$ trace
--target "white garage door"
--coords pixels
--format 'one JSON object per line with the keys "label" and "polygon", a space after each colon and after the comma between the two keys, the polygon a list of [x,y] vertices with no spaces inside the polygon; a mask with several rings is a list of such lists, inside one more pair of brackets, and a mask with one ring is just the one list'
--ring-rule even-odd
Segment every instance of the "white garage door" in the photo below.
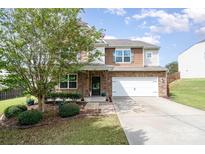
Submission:
{"label": "white garage door", "polygon": [[112,95],[115,96],[158,96],[158,78],[156,77],[112,77]]}

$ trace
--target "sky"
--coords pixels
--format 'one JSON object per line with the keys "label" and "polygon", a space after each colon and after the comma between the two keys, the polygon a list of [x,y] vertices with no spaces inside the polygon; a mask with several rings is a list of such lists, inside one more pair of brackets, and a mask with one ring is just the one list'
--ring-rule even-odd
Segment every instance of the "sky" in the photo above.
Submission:
{"label": "sky", "polygon": [[139,40],[151,43],[160,46],[160,51],[159,49],[160,57],[160,65],[163,66],[173,61],[176,61],[179,54],[194,44],[204,39],[205,39],[205,9],[147,9],[128,8],[126,9],[121,8],[107,9],[90,9],[85,9],[81,16],[82,20],[86,22],[91,26],[94,26],[98,29],[105,29],[105,38],[110,39],[128,39]]}

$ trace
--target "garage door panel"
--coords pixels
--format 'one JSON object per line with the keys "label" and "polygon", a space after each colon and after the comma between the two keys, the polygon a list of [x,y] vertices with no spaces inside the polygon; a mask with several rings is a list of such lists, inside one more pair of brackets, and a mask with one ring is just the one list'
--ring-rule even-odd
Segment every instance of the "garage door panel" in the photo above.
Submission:
{"label": "garage door panel", "polygon": [[112,80],[112,85],[113,93],[112,91],[113,96],[158,96],[158,85],[157,78],[155,77],[140,77],[142,78],[136,77],[113,77]]}

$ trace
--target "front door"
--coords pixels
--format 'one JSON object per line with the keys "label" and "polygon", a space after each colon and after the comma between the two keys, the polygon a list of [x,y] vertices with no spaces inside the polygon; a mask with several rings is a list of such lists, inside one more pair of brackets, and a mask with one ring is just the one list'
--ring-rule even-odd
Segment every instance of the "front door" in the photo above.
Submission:
{"label": "front door", "polygon": [[99,97],[100,93],[100,77],[92,77],[92,95],[96,95],[94,96],[98,95]]}

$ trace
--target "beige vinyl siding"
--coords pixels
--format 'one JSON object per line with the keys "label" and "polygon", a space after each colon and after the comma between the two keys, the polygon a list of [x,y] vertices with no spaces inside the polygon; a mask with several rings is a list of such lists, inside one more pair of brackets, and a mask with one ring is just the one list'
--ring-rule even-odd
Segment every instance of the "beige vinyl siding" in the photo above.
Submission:
{"label": "beige vinyl siding", "polygon": [[[159,54],[157,50],[146,50],[145,48],[144,53],[144,65],[147,66],[159,66],[159,55],[157,54]],[[149,51],[152,55],[151,58],[147,58],[147,53],[149,53]]]}

